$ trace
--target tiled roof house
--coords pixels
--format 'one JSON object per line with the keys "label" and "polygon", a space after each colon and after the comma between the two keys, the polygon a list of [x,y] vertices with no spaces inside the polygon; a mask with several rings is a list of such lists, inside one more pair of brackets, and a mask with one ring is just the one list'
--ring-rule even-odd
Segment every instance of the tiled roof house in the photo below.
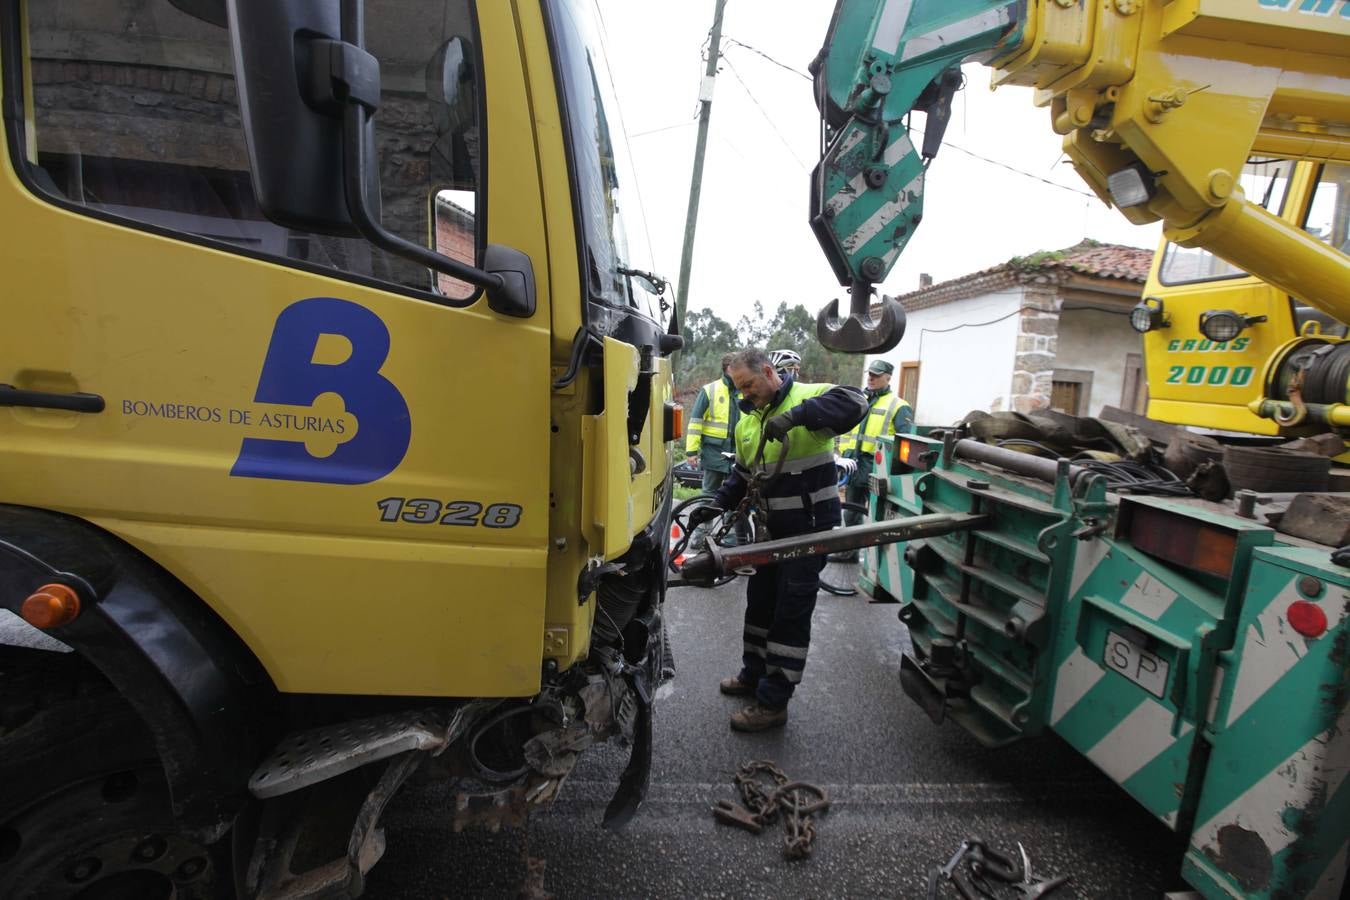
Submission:
{"label": "tiled roof house", "polygon": [[973,409],[1027,411],[1049,407],[1080,415],[1095,415],[1105,404],[1139,409],[1146,395],[1139,336],[1129,325],[1128,314],[1139,298],[1154,254],[1149,250],[1087,240],[1064,250],[1032,254],[935,285],[923,275],[920,288],[899,298],[909,318],[904,341],[883,357],[896,364],[895,387],[914,404],[921,424],[949,424]]}

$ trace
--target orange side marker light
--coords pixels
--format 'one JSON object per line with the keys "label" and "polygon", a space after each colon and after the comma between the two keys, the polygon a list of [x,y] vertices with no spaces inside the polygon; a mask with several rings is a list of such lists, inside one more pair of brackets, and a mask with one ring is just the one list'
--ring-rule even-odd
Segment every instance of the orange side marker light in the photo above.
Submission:
{"label": "orange side marker light", "polygon": [[43,586],[24,600],[21,609],[21,617],[32,626],[42,629],[49,629],[67,625],[79,615],[81,606],[78,594],[71,588],[62,584],[48,584]]}

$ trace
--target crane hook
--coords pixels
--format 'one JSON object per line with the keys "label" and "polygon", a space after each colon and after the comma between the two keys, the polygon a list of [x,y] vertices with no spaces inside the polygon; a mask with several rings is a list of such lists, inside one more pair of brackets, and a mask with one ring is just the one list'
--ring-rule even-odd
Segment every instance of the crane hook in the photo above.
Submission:
{"label": "crane hook", "polygon": [[840,316],[838,299],[832,299],[819,313],[817,319],[817,337],[822,346],[834,351],[850,353],[883,353],[897,346],[904,335],[906,320],[904,309],[896,299],[882,294],[879,303],[879,313],[873,313],[872,286],[866,282],[855,281],[850,289],[850,307],[847,316]]}

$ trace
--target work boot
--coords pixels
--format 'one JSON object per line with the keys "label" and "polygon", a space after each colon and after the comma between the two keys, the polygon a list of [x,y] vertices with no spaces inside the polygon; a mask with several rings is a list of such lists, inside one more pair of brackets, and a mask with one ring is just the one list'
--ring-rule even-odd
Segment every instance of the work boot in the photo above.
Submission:
{"label": "work boot", "polygon": [[754,686],[743,681],[737,676],[733,676],[722,679],[718,686],[721,693],[730,696],[745,696],[754,693]]}
{"label": "work boot", "polygon": [[756,732],[784,726],[788,718],[787,708],[771,708],[757,703],[753,703],[730,717],[730,725],[733,730],[745,732]]}

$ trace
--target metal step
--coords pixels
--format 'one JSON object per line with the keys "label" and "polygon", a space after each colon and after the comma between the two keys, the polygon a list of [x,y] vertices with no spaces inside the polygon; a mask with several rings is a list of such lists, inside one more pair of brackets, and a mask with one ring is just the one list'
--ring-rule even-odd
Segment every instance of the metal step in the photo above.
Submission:
{"label": "metal step", "polygon": [[254,796],[263,799],[283,795],[337,776],[354,769],[410,750],[439,751],[449,745],[482,710],[479,704],[469,704],[455,711],[453,716],[442,710],[415,710],[360,719],[293,733],[284,738],[250,778],[249,789]]}

